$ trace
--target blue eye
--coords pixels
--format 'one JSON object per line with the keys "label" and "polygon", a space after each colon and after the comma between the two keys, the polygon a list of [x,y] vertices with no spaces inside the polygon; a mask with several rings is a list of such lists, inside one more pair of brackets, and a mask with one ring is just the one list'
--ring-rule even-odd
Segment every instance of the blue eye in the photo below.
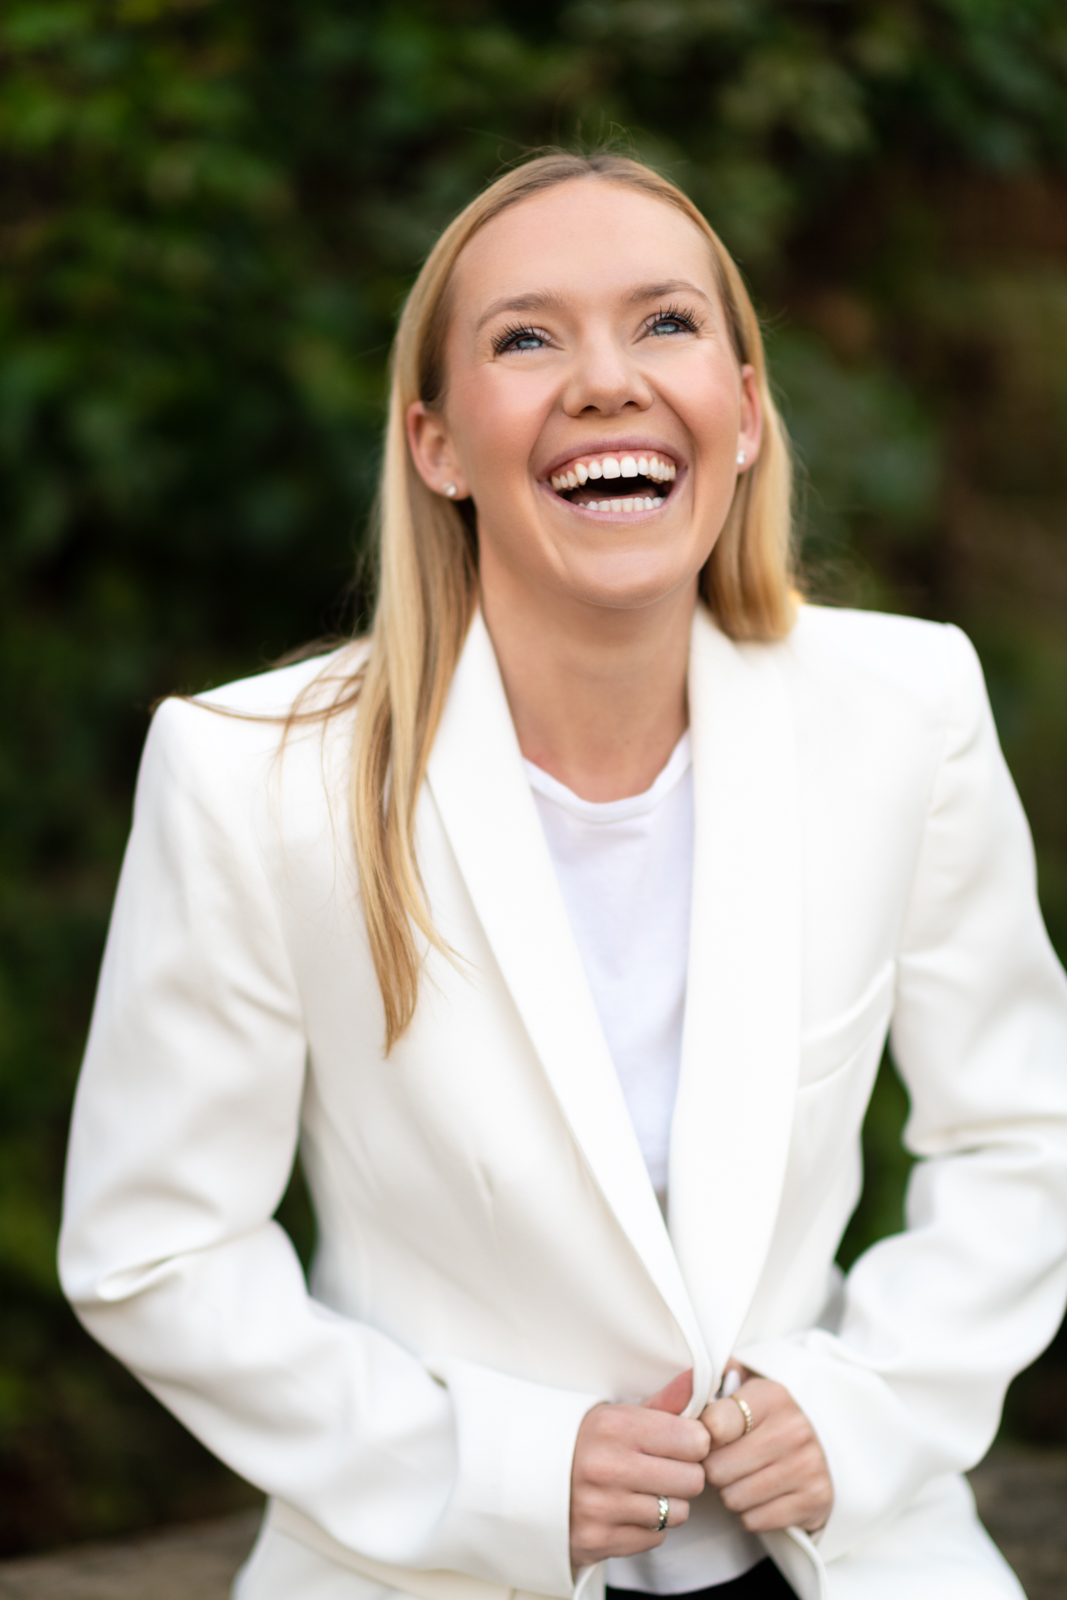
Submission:
{"label": "blue eye", "polygon": [[695,333],[698,326],[695,318],[683,311],[670,310],[656,315],[649,324],[649,332],[656,336],[671,336],[683,333]]}
{"label": "blue eye", "polygon": [[547,341],[544,334],[530,327],[510,327],[503,330],[493,341],[494,352],[498,355],[513,350],[534,350],[544,347]]}

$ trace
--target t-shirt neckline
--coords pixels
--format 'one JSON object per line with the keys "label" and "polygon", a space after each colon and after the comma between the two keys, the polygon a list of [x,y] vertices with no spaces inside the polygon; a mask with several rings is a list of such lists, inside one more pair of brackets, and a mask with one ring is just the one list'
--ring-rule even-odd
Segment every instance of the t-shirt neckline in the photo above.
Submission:
{"label": "t-shirt neckline", "polygon": [[648,789],[636,795],[605,802],[595,802],[584,799],[530,761],[524,759],[524,765],[532,788],[543,797],[583,820],[598,823],[607,823],[632,819],[654,810],[666,797],[683,777],[691,765],[690,733],[686,730],[676,745],[666,764]]}

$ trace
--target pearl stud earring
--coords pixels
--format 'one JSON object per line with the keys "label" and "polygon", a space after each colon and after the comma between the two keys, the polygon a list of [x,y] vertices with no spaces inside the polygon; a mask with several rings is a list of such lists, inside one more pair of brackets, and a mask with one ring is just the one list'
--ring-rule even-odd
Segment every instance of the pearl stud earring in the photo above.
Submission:
{"label": "pearl stud earring", "polygon": [[736,456],[736,464],[739,466],[745,466],[747,459],[747,455],[745,449],[739,449]]}
{"label": "pearl stud earring", "polygon": [[446,496],[453,499],[457,493],[457,487],[455,483],[451,482],[446,482],[443,487],[443,491]]}

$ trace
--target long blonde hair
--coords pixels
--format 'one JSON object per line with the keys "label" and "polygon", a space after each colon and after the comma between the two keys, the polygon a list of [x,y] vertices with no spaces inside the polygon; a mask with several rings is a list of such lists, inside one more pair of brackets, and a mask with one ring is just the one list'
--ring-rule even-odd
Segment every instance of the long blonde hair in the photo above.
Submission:
{"label": "long blonde hair", "polygon": [[445,700],[479,598],[476,520],[472,508],[453,504],[427,488],[413,465],[406,434],[406,411],[418,399],[431,408],[443,402],[446,379],[444,353],[453,271],[463,248],[480,229],[508,208],[566,181],[602,181],[646,192],[681,211],[708,240],[736,358],[754,368],[763,411],[763,443],[754,466],[739,478],[730,514],[700,577],[700,593],[722,631],[736,640],[774,640],[787,634],[794,619],[794,579],[791,525],[791,459],[786,435],[768,387],[759,324],[738,269],[711,226],[683,192],[647,166],[617,154],[582,156],[556,150],[530,159],[493,182],[449,224],[427,259],[404,306],[392,354],[389,410],[377,510],[379,581],[368,654],[336,708],[358,701],[353,757],[352,824],[367,934],[384,1005],[387,1051],[408,1026],[417,1001],[422,941],[444,951],[427,903],[414,843],[415,809]]}

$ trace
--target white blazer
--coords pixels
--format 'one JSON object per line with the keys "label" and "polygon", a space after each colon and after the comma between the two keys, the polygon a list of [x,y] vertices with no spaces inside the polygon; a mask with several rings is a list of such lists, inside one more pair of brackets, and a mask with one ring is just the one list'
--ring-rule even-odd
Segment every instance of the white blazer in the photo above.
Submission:
{"label": "white blazer", "polygon": [[[816,1427],[834,1479],[835,1509],[820,1536],[782,1532],[764,1542],[804,1600],[1000,1600],[1022,1593],[978,1525],[961,1473],[992,1441],[1007,1380],[1043,1348],[1062,1315],[1067,1277],[1067,986],[1038,917],[1030,837],[999,749],[974,652],[958,630],[899,618],[806,608],[786,642],[736,646],[700,611],[693,629],[689,686],[696,811],[693,917],[683,1058],[672,1136],[669,1229],[661,1217],[615,1075],[543,838],[487,631],[476,618],[455,677],[418,810],[418,849],[432,913],[457,961],[429,952],[415,1020],[388,1059],[347,832],[348,719],[293,732],[280,758],[278,725],[166,702],[149,736],[73,1125],[61,1251],[62,1283],[84,1324],[220,1457],[273,1498],[263,1537],[237,1588],[244,1600],[367,1600],[389,1588],[427,1600],[507,1600],[508,1591],[569,1597],[569,1479],[577,1427],[595,1401],[640,1398],[692,1366],[695,1414],[715,1390],[730,1355],[785,1384]],[[833,1259],[861,1186],[860,1129],[888,1029],[911,1098],[908,1230],[865,1253],[842,1284]],[[273,1220],[299,1142],[320,1236],[310,1292],[288,1238]],[[322,661],[265,674],[204,698],[243,712],[284,712]],[[595,1594],[603,1569],[587,1569],[577,1587]]]}

